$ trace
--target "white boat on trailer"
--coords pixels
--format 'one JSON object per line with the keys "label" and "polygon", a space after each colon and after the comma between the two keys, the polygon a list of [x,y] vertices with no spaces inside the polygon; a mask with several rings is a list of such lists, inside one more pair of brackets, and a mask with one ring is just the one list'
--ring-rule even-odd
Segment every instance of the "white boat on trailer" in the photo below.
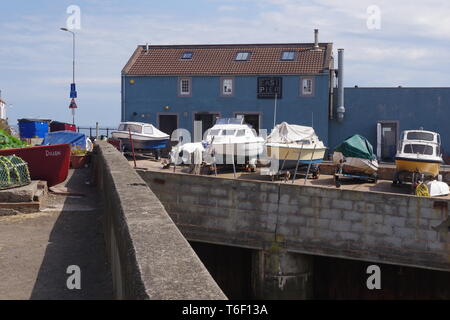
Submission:
{"label": "white boat on trailer", "polygon": [[264,139],[258,136],[255,130],[249,125],[244,123],[244,119],[238,118],[222,118],[217,120],[216,124],[211,128],[206,131],[205,135],[208,146],[207,151],[209,155],[213,155],[216,164],[243,164],[256,162],[257,157],[263,153],[264,143]]}
{"label": "white boat on trailer", "polygon": [[[278,162],[278,170],[275,172],[269,171],[271,175],[290,170],[291,169],[308,168],[315,178],[318,176],[318,165],[322,162],[327,149],[323,143],[318,137],[312,127],[289,124],[283,121],[282,123],[275,126],[271,133],[267,138],[266,143],[268,157],[273,161]],[[271,168],[275,167],[272,164]]]}
{"label": "white boat on trailer", "polygon": [[123,150],[131,151],[131,146],[130,135],[135,150],[144,151],[152,151],[167,148],[170,136],[155,128],[152,124],[137,122],[122,122],[119,126],[118,130],[111,132],[112,138],[120,140]]}

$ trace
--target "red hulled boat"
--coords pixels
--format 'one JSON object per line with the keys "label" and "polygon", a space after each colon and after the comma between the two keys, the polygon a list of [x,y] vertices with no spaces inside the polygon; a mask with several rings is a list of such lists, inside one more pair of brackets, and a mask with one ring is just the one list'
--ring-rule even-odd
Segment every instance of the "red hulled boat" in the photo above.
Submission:
{"label": "red hulled boat", "polygon": [[46,180],[49,187],[65,181],[67,177],[70,163],[70,157],[71,153],[70,144],[60,144],[58,145],[52,145],[34,146],[21,148],[5,149],[0,150],[0,156],[15,155],[23,159],[28,165],[30,173],[31,179],[36,180]]}

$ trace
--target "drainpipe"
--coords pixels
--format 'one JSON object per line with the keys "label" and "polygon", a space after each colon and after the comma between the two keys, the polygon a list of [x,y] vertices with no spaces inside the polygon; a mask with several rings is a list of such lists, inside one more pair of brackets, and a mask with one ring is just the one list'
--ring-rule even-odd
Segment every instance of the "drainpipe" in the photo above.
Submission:
{"label": "drainpipe", "polygon": [[126,121],[125,119],[125,115],[126,109],[125,109],[126,91],[125,89],[126,85],[126,79],[125,74],[122,73],[122,81],[121,87],[122,85],[121,98],[121,105],[122,103],[121,110],[121,120],[122,122]]}
{"label": "drainpipe", "polygon": [[343,85],[344,68],[343,61],[344,49],[338,49],[338,68],[339,66],[338,73],[338,107],[336,111],[337,115],[337,119],[339,123],[340,122],[343,121],[345,112],[344,101],[344,83]]}

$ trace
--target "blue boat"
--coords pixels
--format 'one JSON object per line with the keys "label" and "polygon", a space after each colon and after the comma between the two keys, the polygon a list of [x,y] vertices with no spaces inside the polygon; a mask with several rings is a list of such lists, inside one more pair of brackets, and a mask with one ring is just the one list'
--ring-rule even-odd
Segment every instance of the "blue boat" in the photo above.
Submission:
{"label": "blue boat", "polygon": [[159,130],[152,125],[147,123],[133,122],[122,122],[119,126],[118,130],[112,132],[112,138],[120,140],[124,150],[131,150],[130,134],[135,150],[149,151],[161,149],[168,147],[169,141],[170,136]]}

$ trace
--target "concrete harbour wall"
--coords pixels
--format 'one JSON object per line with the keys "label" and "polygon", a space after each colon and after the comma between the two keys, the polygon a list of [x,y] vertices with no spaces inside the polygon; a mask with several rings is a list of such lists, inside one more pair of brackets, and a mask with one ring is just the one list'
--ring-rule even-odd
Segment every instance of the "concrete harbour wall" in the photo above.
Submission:
{"label": "concrete harbour wall", "polygon": [[127,161],[114,147],[104,142],[95,145],[94,168],[94,181],[103,197],[105,216],[105,234],[109,260],[111,264],[115,297],[119,299],[227,299],[206,269],[189,244],[177,228],[158,199],[139,176],[129,165]]}
{"label": "concrete harbour wall", "polygon": [[440,270],[450,271],[449,201],[444,199],[428,198],[376,192],[367,192],[319,187],[302,186],[290,184],[218,178],[210,176],[198,176],[165,172],[139,171],[139,173],[159,198],[174,221],[188,240],[243,247],[260,250],[279,250],[288,252],[327,256]]}

